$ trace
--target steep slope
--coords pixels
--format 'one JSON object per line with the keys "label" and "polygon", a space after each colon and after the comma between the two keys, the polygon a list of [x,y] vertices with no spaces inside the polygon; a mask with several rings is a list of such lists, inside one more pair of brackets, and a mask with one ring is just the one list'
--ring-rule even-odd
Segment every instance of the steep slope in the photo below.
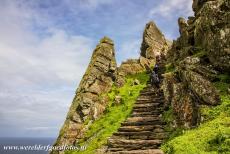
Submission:
{"label": "steep slope", "polygon": [[[84,75],[76,92],[74,99],[70,108],[63,126],[60,131],[60,133],[55,145],[73,145],[78,142],[79,139],[83,138],[85,132],[93,121],[101,116],[108,102],[108,97],[101,94],[106,93],[111,90],[114,81],[116,77],[116,65],[114,47],[113,41],[106,37],[104,37],[97,46],[93,53],[91,60],[85,74]],[[54,151],[51,153],[58,153],[58,151]]]}
{"label": "steep slope", "polygon": [[229,124],[230,112],[229,105],[230,101],[229,97],[230,79],[229,69],[230,67],[230,54],[229,50],[230,40],[230,24],[229,20],[230,10],[230,0],[193,0],[193,8],[195,15],[194,17],[189,17],[187,21],[181,17],[178,20],[180,36],[173,44],[172,49],[168,51],[167,57],[166,74],[164,74],[163,88],[165,97],[165,113],[168,124],[168,128],[172,133],[168,140],[162,147],[165,153],[185,154],[204,153],[230,153],[230,146],[229,142],[230,138],[229,129]]}
{"label": "steep slope", "polygon": [[199,106],[203,104],[213,106],[220,104],[220,96],[217,90],[213,85],[212,82],[218,80],[218,75],[224,74],[229,72],[230,53],[229,52],[230,37],[229,32],[229,20],[227,20],[230,12],[228,0],[222,0],[208,1],[194,0],[193,4],[193,8],[195,12],[195,17],[189,17],[188,21],[182,18],[178,18],[180,37],[175,41],[173,43],[172,49],[168,51],[167,58],[167,66],[172,68],[165,76],[164,85],[163,87],[166,98],[167,105],[172,106],[176,119],[177,125],[189,128],[198,125],[201,119],[199,108]]}

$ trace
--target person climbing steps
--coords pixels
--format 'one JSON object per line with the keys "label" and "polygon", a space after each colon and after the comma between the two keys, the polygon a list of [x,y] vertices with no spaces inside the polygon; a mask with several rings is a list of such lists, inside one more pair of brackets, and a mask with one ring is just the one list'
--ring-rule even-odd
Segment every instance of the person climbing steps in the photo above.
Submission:
{"label": "person climbing steps", "polygon": [[154,86],[154,85],[158,88],[160,88],[160,82],[158,74],[159,70],[159,68],[157,64],[154,66],[152,73],[151,71],[150,79],[151,85]]}

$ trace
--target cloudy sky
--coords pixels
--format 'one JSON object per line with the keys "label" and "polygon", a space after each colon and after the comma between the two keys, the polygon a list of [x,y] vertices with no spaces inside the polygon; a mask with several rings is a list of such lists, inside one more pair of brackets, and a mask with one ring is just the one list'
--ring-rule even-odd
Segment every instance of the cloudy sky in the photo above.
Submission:
{"label": "cloudy sky", "polygon": [[193,14],[191,8],[192,0],[87,0],[0,0],[0,88],[0,137],[56,137],[64,120],[79,82],[89,62],[93,50],[100,38],[106,35],[113,39],[115,43],[116,56],[118,63],[128,58],[134,58],[138,57],[142,34],[145,25],[149,20],[154,20],[168,39],[176,39],[178,35],[177,17],[182,16],[186,17]]}

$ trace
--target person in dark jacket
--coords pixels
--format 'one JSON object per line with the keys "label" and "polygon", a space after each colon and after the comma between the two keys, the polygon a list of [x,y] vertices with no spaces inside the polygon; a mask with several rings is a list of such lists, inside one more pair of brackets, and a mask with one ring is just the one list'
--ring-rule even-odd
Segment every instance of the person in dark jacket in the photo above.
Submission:
{"label": "person in dark jacket", "polygon": [[158,64],[155,64],[154,69],[153,67],[153,71],[157,74],[159,73],[159,68]]}
{"label": "person in dark jacket", "polygon": [[150,78],[151,84],[153,87],[154,85],[158,88],[160,88],[160,81],[158,75],[154,70],[151,74]]}

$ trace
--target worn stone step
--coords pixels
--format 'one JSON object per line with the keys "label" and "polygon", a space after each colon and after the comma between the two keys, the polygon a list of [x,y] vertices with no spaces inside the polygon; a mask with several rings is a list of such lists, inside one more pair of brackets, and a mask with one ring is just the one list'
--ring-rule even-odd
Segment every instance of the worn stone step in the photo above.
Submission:
{"label": "worn stone step", "polygon": [[108,141],[108,146],[111,148],[126,148],[126,150],[135,150],[145,148],[155,148],[159,147],[159,146],[162,142],[162,140],[134,140],[128,139],[130,140],[124,139],[116,139],[110,138]]}
{"label": "worn stone step", "polygon": [[133,132],[122,132],[120,131],[113,134],[115,136],[130,136],[128,137],[136,136],[140,136],[147,137],[155,135],[155,138],[158,133],[162,134],[163,133],[164,135],[164,130],[158,129],[155,130],[151,131],[147,131]]}
{"label": "worn stone step", "polygon": [[158,115],[160,114],[131,114],[130,117],[162,117]]}
{"label": "worn stone step", "polygon": [[125,121],[130,122],[144,122],[153,121],[160,120],[160,118],[159,117],[155,117],[149,116],[151,117],[131,117],[127,118],[127,120]]}
{"label": "worn stone step", "polygon": [[148,104],[160,103],[164,104],[164,101],[162,100],[150,100],[146,101],[136,101],[135,104],[147,104],[150,103]]}
{"label": "worn stone step", "polygon": [[144,111],[140,112],[142,111],[133,111],[131,114],[132,117],[139,116],[149,116],[147,115],[152,116],[159,116],[161,113],[161,111],[157,110],[159,111],[153,110],[155,111],[146,111],[148,112]]}
{"label": "worn stone step", "polygon": [[161,105],[163,105],[163,103],[136,103],[138,104],[134,104],[133,108],[144,107],[157,107]]}
{"label": "worn stone step", "polygon": [[147,112],[158,111],[158,113],[162,112],[162,110],[161,109],[154,106],[155,107],[147,107],[137,108],[133,108],[133,112]]}
{"label": "worn stone step", "polygon": [[143,102],[147,101],[148,102],[152,102],[156,101],[154,102],[159,101],[164,101],[164,98],[154,97],[150,98],[143,98],[139,99],[139,98],[135,101],[141,102],[139,101]]}
{"label": "worn stone step", "polygon": [[162,132],[164,133],[153,133],[146,135],[141,135],[137,134],[133,135],[126,135],[120,134],[114,135],[110,138],[117,139],[134,139],[149,140],[156,140],[154,139],[162,140],[166,139],[168,137],[168,133]]}
{"label": "worn stone step", "polygon": [[152,95],[157,94],[153,91],[147,91],[149,90],[145,91],[141,91],[140,93],[140,96],[147,95]]}
{"label": "worn stone step", "polygon": [[124,149],[122,151],[121,148],[111,148],[110,152],[107,153],[110,154],[164,154],[162,150],[158,149],[153,149],[139,150],[134,150],[128,151]]}
{"label": "worn stone step", "polygon": [[121,126],[138,126],[149,125],[153,124],[151,125],[165,125],[165,122],[163,122],[159,120],[154,120],[156,121],[143,121],[133,122],[129,122],[129,121],[121,123]]}
{"label": "worn stone step", "polygon": [[164,129],[164,126],[160,125],[148,125],[144,126],[124,126],[119,128],[118,131],[123,132],[132,132],[147,131],[153,131],[155,129]]}

